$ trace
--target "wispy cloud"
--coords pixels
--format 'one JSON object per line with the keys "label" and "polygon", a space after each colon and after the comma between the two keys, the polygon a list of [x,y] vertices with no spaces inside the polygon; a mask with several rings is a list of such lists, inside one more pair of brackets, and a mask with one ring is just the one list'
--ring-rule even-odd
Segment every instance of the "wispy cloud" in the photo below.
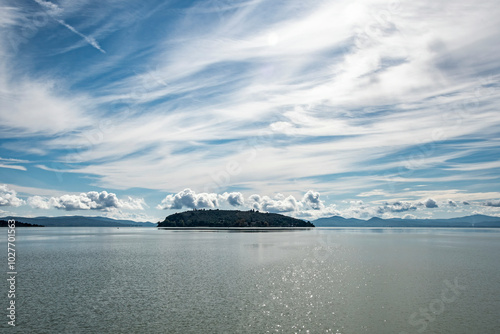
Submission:
{"label": "wispy cloud", "polygon": [[0,157],[0,168],[6,168],[20,170],[25,171],[27,170],[25,166],[19,165],[19,163],[27,163],[28,161],[17,159],[4,159]]}
{"label": "wispy cloud", "polygon": [[63,13],[63,9],[56,4],[49,1],[39,0],[33,0],[48,11],[49,15],[53,16],[54,19],[61,25],[65,27],[82,38],[90,45],[101,52],[106,53],[100,46],[96,40],[92,37],[84,35],[73,27],[62,20],[56,17]]}

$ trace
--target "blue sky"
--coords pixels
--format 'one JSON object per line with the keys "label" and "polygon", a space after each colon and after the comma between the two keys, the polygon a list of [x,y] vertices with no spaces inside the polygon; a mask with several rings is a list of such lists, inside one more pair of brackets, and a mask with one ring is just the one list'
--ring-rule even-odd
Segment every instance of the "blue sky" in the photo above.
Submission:
{"label": "blue sky", "polygon": [[347,217],[455,217],[478,213],[500,216],[500,84],[500,34],[499,7],[495,1],[294,1],[261,0],[151,1],[0,1],[0,215],[50,216],[63,215],[98,215],[156,222],[169,214],[191,208],[258,209],[308,219],[336,215]]}

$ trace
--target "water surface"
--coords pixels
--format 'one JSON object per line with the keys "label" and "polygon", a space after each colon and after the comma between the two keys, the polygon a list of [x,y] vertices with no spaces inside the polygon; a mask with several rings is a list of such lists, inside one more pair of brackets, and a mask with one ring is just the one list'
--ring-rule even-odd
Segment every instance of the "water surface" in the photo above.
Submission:
{"label": "water surface", "polygon": [[[160,230],[151,228],[17,228],[17,326],[8,330],[15,333],[500,333],[498,314],[500,307],[500,267],[497,262],[500,251],[500,231],[492,229],[360,229],[319,228],[308,231],[253,233]],[[6,250],[6,228],[0,241],[2,249]],[[7,329],[6,315],[0,328]],[[1,291],[8,291],[4,280]],[[5,253],[2,258],[6,268],[7,261]],[[5,293],[3,306],[8,307]]]}

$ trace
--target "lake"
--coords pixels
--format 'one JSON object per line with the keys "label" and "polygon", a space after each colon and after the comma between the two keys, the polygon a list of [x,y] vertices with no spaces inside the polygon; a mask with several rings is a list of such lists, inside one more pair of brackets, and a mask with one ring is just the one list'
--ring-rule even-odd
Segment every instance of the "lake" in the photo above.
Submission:
{"label": "lake", "polygon": [[[500,231],[493,229],[363,229],[321,228],[305,231],[245,233],[234,231],[176,231],[147,228],[17,228],[16,328],[7,325],[7,281],[2,279],[4,319],[0,327],[4,333],[368,333],[500,333]],[[7,272],[7,228],[0,241],[5,277]]]}

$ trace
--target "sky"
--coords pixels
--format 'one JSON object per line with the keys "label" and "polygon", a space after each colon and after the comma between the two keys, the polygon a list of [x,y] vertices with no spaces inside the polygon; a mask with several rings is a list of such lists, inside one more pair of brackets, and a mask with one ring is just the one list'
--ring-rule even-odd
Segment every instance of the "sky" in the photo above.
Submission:
{"label": "sky", "polygon": [[359,218],[445,218],[481,214],[500,216],[500,20],[498,1],[384,1],[209,0],[199,1],[92,1],[0,0],[0,216],[46,216],[83,215],[156,222],[173,213],[195,208],[274,211],[307,220],[337,215]]}

